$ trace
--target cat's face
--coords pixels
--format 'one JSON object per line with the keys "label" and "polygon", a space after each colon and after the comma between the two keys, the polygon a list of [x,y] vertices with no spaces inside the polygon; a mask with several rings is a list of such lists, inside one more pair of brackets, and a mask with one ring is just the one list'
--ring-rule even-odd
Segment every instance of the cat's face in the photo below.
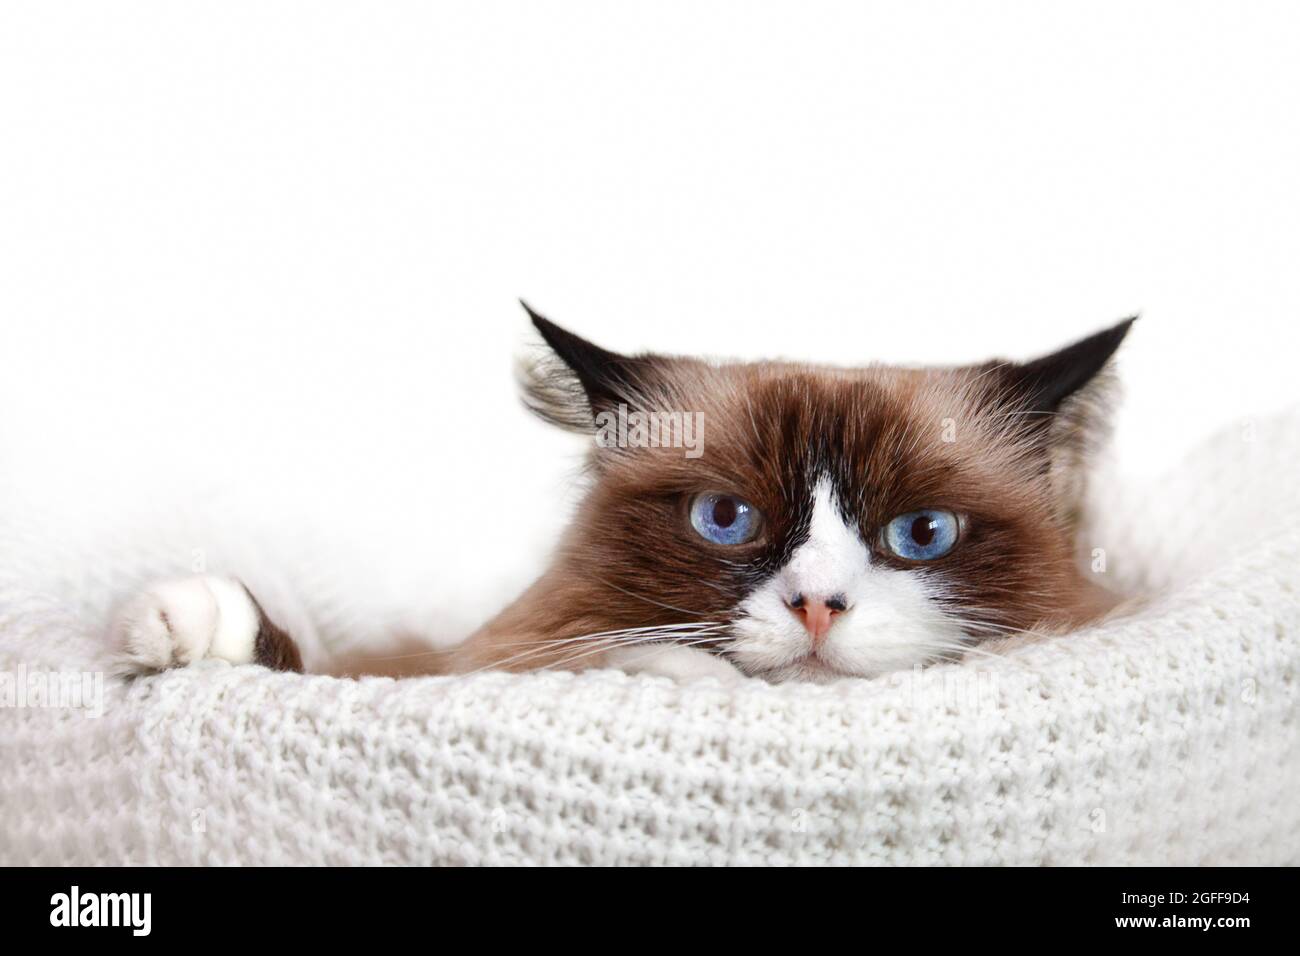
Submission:
{"label": "cat's face", "polygon": [[[529,400],[543,416],[576,427],[626,420],[623,431],[607,430],[593,456],[592,483],[560,552],[564,600],[574,608],[575,631],[693,624],[680,632],[751,674],[772,680],[870,676],[957,654],[979,638],[1086,619],[1095,594],[1074,565],[1073,521],[1081,456],[1096,427],[1097,374],[1127,329],[1127,324],[1031,365],[993,364],[960,369],[822,368],[779,363],[714,364],[688,359],[615,357],[539,319],[539,327],[569,371],[530,378]],[[635,411],[695,416],[694,447],[645,447]]]}

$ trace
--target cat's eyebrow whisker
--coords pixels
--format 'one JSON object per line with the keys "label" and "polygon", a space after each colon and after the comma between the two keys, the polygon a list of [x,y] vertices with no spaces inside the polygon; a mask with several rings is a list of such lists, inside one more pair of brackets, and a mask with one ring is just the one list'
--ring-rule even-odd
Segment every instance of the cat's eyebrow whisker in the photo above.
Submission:
{"label": "cat's eyebrow whisker", "polygon": [[989,375],[999,370],[1010,366],[1012,363],[1008,361],[1003,361],[995,364],[969,380],[963,384],[968,388],[976,384]]}
{"label": "cat's eyebrow whisker", "polygon": [[1009,418],[1014,417],[1034,415],[1038,416],[1055,417],[1060,413],[1054,411],[1027,409],[1007,412],[1004,417]]}
{"label": "cat's eyebrow whisker", "polygon": [[[912,441],[905,452],[898,456],[900,460],[906,461],[912,458],[926,433],[924,429],[916,429],[915,434]],[[899,444],[901,445],[901,435]]]}
{"label": "cat's eyebrow whisker", "polygon": [[745,398],[750,421],[759,451],[763,444],[754,413],[752,400],[752,396],[746,393]]}

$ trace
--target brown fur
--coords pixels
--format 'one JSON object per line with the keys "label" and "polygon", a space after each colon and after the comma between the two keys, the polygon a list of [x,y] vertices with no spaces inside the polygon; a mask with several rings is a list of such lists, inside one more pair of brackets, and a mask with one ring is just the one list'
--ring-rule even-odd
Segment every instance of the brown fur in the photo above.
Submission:
{"label": "brown fur", "polygon": [[303,665],[299,649],[289,634],[273,622],[252,593],[245,587],[245,592],[253,603],[259,617],[259,629],[254,641],[254,663],[276,670],[303,672]]}
{"label": "brown fur", "polygon": [[[690,359],[658,360],[637,388],[642,407],[703,411],[706,423],[704,455],[692,461],[675,448],[597,449],[591,461],[592,485],[547,572],[526,593],[450,655],[446,669],[459,672],[495,665],[513,669],[598,666],[604,655],[556,640],[626,628],[694,621],[725,621],[751,586],[786,561],[801,532],[799,503],[819,471],[833,474],[866,541],[875,541],[881,526],[893,516],[920,507],[942,507],[967,516],[961,545],[932,568],[960,598],[953,610],[971,621],[973,634],[1008,628],[1062,630],[1087,622],[1107,610],[1110,601],[1075,566],[1074,537],[1085,452],[1098,425],[1087,412],[1105,383],[1073,398],[1045,426],[1030,419],[994,364],[973,369],[909,370],[879,367],[845,370],[776,363],[712,366]],[[762,534],[751,544],[724,548],[699,539],[686,520],[686,503],[693,493],[722,490],[746,498],[769,518]],[[544,383],[532,383],[533,405],[551,400]],[[906,567],[906,563],[877,548],[878,560]],[[942,441],[945,425],[951,425],[955,441]]]}

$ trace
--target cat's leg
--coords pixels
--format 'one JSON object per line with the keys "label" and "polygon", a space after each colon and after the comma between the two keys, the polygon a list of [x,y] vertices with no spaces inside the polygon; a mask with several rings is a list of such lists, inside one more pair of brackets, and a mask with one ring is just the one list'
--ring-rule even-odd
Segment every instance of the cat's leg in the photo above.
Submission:
{"label": "cat's leg", "polygon": [[642,646],[628,646],[612,649],[605,654],[604,665],[631,673],[642,673],[668,677],[678,681],[687,682],[704,678],[713,678],[724,684],[732,684],[745,679],[743,673],[724,659],[699,648],[668,643],[655,643]]}
{"label": "cat's leg", "polygon": [[271,621],[248,590],[236,579],[209,575],[161,581],[146,588],[119,609],[111,626],[110,639],[122,670],[129,673],[159,671],[208,659],[223,660],[233,664],[258,664],[277,670],[302,671],[301,656],[290,636]]}

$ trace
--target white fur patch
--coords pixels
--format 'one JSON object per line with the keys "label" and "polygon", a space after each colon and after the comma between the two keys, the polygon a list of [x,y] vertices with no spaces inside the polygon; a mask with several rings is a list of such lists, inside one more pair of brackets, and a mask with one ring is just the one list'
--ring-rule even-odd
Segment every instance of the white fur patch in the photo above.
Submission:
{"label": "white fur patch", "polygon": [[[742,602],[732,631],[731,658],[742,670],[773,680],[797,679],[828,680],[840,676],[872,676],[888,671],[909,668],[960,646],[964,632],[942,611],[934,586],[923,572],[873,565],[871,551],[855,527],[850,527],[841,516],[828,481],[816,485],[809,539],[797,549],[788,564]],[[787,603],[797,594],[822,601],[836,594],[845,597],[849,609],[837,614],[827,636],[817,647]]]}
{"label": "white fur patch", "polygon": [[241,584],[231,579],[207,575],[157,582],[126,603],[118,612],[111,627],[111,639],[127,672],[154,671],[190,664],[203,659],[219,659],[235,664],[252,663],[260,619],[255,606]]}

